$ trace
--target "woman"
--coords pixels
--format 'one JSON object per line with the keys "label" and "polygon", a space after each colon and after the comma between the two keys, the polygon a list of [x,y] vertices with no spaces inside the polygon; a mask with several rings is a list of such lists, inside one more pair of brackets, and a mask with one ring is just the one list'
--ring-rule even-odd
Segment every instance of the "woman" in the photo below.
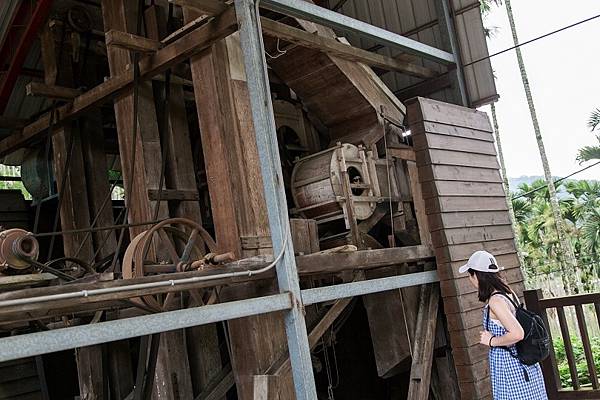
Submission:
{"label": "woman", "polygon": [[477,251],[469,258],[468,263],[459,269],[460,273],[468,272],[470,281],[478,291],[479,300],[485,303],[483,320],[484,330],[480,332],[480,344],[484,345],[489,347],[489,363],[493,395],[494,400],[547,400],[543,377],[538,363],[531,366],[523,365],[516,357],[515,343],[523,339],[524,335],[523,329],[515,317],[515,304],[519,304],[518,298],[501,277],[495,257],[486,251]]}

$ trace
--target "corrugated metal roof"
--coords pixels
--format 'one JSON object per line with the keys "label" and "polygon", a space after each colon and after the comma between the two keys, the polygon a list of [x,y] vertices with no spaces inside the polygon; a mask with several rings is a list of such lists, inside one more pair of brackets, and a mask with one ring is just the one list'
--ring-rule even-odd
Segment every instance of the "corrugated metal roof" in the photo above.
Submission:
{"label": "corrugated metal roof", "polygon": [[[39,112],[49,104],[45,99],[26,96],[25,86],[31,81],[31,77],[20,75],[17,80],[9,101],[3,115],[16,118],[27,118]],[[0,3],[0,39],[0,43],[2,43],[11,23],[16,8],[21,0],[2,0]],[[39,41],[35,41],[31,46],[30,50],[23,64],[25,69],[36,70],[43,70]],[[0,129],[0,138],[9,135],[10,131],[4,129]]]}
{"label": "corrugated metal roof", "polygon": [[4,0],[0,2],[0,43],[2,43],[6,34],[8,28],[12,20],[14,12],[16,8],[19,3],[19,0]]}
{"label": "corrugated metal roof", "polygon": [[[349,0],[337,11],[349,16],[441,49],[447,50],[443,44],[437,19],[435,0]],[[455,14],[455,26],[461,52],[462,63],[465,64],[488,55],[487,45],[480,13],[478,0],[451,0]],[[465,68],[465,76],[469,98],[472,105],[480,105],[496,98],[497,94],[490,61],[486,60]],[[394,91],[398,91],[420,82],[420,80],[396,73],[389,72],[382,76],[382,80]],[[375,48],[375,43],[352,35],[347,35],[348,40],[354,45],[367,49]],[[444,72],[446,68],[427,60],[420,60],[422,65],[439,72]],[[387,48],[379,48],[378,52],[392,57],[398,55],[398,51]],[[430,96],[445,101],[449,100],[448,90]]]}

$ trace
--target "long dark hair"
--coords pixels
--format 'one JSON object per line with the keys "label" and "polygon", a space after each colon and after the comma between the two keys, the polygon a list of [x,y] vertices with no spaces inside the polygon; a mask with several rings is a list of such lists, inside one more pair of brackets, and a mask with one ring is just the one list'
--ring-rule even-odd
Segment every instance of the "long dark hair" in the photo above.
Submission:
{"label": "long dark hair", "polygon": [[483,272],[470,269],[468,271],[471,276],[476,275],[478,282],[478,299],[482,302],[487,302],[493,293],[497,291],[510,295],[513,293],[498,271],[497,273],[490,272]]}

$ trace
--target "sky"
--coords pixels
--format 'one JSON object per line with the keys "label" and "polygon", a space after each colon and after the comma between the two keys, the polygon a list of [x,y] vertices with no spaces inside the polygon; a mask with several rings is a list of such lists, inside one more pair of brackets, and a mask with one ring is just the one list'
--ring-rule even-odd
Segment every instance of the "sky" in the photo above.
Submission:
{"label": "sky", "polygon": [[[597,144],[596,139],[587,126],[587,121],[591,112],[600,106],[600,17],[589,22],[521,47],[549,162],[553,176],[565,176],[591,163],[580,165],[576,160],[577,151],[581,146]],[[497,90],[501,97],[496,106],[499,128],[508,177],[543,175],[543,171],[517,62],[515,52],[511,51],[492,58],[492,64],[496,78]],[[511,0],[520,43],[538,36],[600,13],[600,0],[577,0],[570,2],[551,0]],[[494,8],[484,21],[485,27],[498,27],[488,42],[489,54],[511,47],[513,43],[505,5]],[[579,179],[600,179],[600,164],[572,177]],[[483,111],[489,112],[489,107],[481,107]]]}

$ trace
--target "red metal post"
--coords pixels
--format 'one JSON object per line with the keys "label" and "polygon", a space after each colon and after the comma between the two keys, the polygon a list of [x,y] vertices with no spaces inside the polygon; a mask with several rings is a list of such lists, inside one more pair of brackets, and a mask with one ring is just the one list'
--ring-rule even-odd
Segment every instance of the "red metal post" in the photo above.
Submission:
{"label": "red metal post", "polygon": [[[19,5],[15,13],[8,31],[0,49],[0,62],[5,61],[8,63],[8,68],[2,80],[0,88],[0,115],[4,112],[17,79],[21,72],[25,58],[26,57],[38,31],[48,16],[53,0],[38,0],[34,9],[32,1],[26,0],[22,0]],[[18,40],[18,44],[14,52],[12,49]]]}

